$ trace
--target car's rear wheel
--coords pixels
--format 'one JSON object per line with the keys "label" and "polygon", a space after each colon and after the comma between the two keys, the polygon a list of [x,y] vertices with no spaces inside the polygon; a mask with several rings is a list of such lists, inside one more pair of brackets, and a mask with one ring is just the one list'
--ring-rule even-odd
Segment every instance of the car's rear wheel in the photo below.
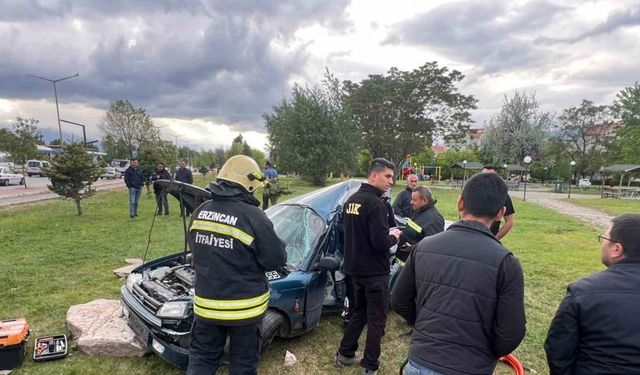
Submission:
{"label": "car's rear wheel", "polygon": [[261,340],[261,351],[262,353],[273,340],[285,322],[285,317],[281,314],[275,310],[269,309],[265,314],[260,328]]}
{"label": "car's rear wheel", "polygon": [[25,183],[25,179],[23,176],[22,179],[21,179],[19,184],[22,185],[26,184]]}

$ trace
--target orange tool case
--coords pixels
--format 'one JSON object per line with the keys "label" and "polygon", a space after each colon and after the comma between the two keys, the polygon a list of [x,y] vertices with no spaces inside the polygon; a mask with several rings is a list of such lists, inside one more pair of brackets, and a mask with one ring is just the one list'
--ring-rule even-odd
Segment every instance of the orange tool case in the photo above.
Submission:
{"label": "orange tool case", "polygon": [[11,319],[0,321],[0,370],[11,370],[20,366],[24,359],[26,350],[27,340],[29,333],[29,327],[25,319]]}

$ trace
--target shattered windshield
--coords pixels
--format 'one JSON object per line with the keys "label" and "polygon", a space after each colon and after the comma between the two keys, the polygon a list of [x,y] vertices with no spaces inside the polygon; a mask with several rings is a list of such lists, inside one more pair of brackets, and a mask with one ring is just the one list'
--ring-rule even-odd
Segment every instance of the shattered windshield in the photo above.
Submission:
{"label": "shattered windshield", "polygon": [[278,236],[286,243],[287,259],[287,263],[298,269],[305,258],[315,247],[319,239],[326,229],[326,224],[324,220],[310,209],[301,206],[293,205],[284,205],[282,206],[275,206],[269,210],[268,215],[274,225],[275,230]]}

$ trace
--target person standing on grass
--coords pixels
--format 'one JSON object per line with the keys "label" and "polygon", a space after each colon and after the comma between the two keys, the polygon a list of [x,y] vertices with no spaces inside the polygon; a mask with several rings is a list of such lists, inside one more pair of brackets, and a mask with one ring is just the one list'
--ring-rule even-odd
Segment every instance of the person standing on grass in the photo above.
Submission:
{"label": "person standing on grass", "polygon": [[[350,277],[354,296],[352,316],[345,329],[335,360],[338,366],[346,366],[358,364],[362,367],[362,374],[376,374],[380,364],[379,361],[381,342],[385,327],[389,302],[390,247],[396,244],[400,233],[397,228],[389,230],[388,211],[381,198],[392,182],[394,174],[394,164],[383,158],[377,158],[372,161],[367,182],[362,184],[359,190],[348,199],[344,206],[343,214],[344,240],[344,273]],[[366,324],[367,328],[366,346],[362,360],[356,357],[359,338]]]}
{"label": "person standing on grass", "polygon": [[[163,212],[164,207],[164,215],[169,215],[169,207],[167,199],[167,194],[164,188],[154,185],[154,193],[156,198],[157,206],[157,214],[162,216]],[[166,180],[171,180],[171,176],[165,168],[164,163],[157,163],[156,168],[152,173],[150,177],[150,181],[156,181],[161,179]]]}
{"label": "person standing on grass", "polygon": [[276,169],[272,167],[271,163],[267,160],[265,163],[265,169],[263,173],[264,177],[267,179],[268,184],[264,187],[263,192],[263,203],[262,207],[265,211],[269,206],[269,202],[271,202],[271,205],[275,205],[277,202],[277,183],[278,173]]}
{"label": "person standing on grass", "polygon": [[[514,218],[515,212],[512,201],[508,194],[504,204],[506,209],[503,218],[504,224],[501,228],[501,221],[499,220],[494,222],[491,227],[491,231],[494,236],[499,240],[505,237],[509,231],[513,228],[514,224]],[[487,165],[483,167],[482,173],[493,173],[497,174],[495,167],[491,165]]]}
{"label": "person standing on grass", "polygon": [[129,192],[129,209],[130,219],[138,216],[137,212],[139,199],[144,183],[144,178],[139,168],[139,164],[138,160],[131,160],[130,166],[127,169],[124,174],[124,180]]}
{"label": "person standing on grass", "polygon": [[[191,170],[187,169],[185,160],[180,160],[178,170],[176,171],[175,180],[181,182],[189,184],[193,184],[193,176]],[[182,202],[180,200],[180,217],[184,216],[184,210]]]}
{"label": "person standing on grass", "polygon": [[393,207],[394,213],[400,216],[405,217],[409,217],[412,209],[411,205],[411,201],[412,193],[418,185],[418,178],[416,174],[411,174],[407,176],[407,184],[406,188],[401,191],[396,198]]}
{"label": "person standing on grass", "polygon": [[229,337],[229,371],[231,375],[256,374],[261,343],[259,330],[269,304],[270,294],[269,285],[265,272],[285,267],[287,256],[284,243],[276,234],[273,224],[259,207],[260,203],[254,196],[255,190],[261,186],[264,180],[257,162],[246,155],[236,155],[227,160],[217,176],[217,181],[209,185],[212,198],[199,206],[192,215],[188,238],[188,243],[193,255],[195,271],[194,319],[187,375],[211,375],[216,373],[224,356],[226,342]]}
{"label": "person standing on grass", "polygon": [[525,335],[524,283],[522,269],[516,257],[493,236],[489,229],[493,222],[500,219],[505,211],[504,204],[507,193],[506,184],[496,173],[479,173],[470,178],[465,184],[457,205],[461,220],[451,225],[446,231],[423,239],[412,251],[394,287],[391,297],[392,308],[413,326],[408,362],[403,374],[492,374],[498,359],[516,349]]}
{"label": "person standing on grass", "polygon": [[626,214],[614,218],[606,233],[597,237],[601,242],[600,250],[602,262],[608,268],[570,284],[549,329],[547,338],[544,346],[551,374],[640,374],[640,214]]}
{"label": "person standing on grass", "polygon": [[193,184],[193,176],[191,170],[187,169],[185,160],[180,160],[178,170],[176,171],[175,180],[181,182],[189,184]]}

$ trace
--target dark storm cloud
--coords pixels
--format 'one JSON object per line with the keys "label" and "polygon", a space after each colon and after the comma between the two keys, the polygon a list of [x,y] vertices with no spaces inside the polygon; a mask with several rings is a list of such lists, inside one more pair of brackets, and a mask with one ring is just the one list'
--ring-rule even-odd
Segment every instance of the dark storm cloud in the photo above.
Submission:
{"label": "dark storm cloud", "polygon": [[226,1],[149,1],[125,1],[59,1],[45,7],[36,1],[5,1],[0,6],[0,97],[28,99],[51,98],[52,84],[27,77],[26,72],[56,78],[80,72],[80,77],[59,84],[61,99],[106,105],[108,100],[124,98],[148,109],[151,114],[159,117],[212,118],[231,124],[237,123],[247,128],[262,129],[261,116],[289,92],[289,78],[301,72],[308,58],[305,46],[293,47],[294,34],[299,28],[318,23],[340,30],[348,27],[345,14],[346,1],[304,1],[248,2]]}
{"label": "dark storm cloud", "polygon": [[395,26],[387,39],[386,43],[426,46],[431,48],[451,59],[476,66],[479,74],[487,74],[519,68],[535,68],[559,58],[560,52],[548,50],[541,46],[536,46],[529,35],[550,25],[569,10],[545,1],[532,1],[519,7],[497,2],[465,1],[446,4],[416,16]]}

